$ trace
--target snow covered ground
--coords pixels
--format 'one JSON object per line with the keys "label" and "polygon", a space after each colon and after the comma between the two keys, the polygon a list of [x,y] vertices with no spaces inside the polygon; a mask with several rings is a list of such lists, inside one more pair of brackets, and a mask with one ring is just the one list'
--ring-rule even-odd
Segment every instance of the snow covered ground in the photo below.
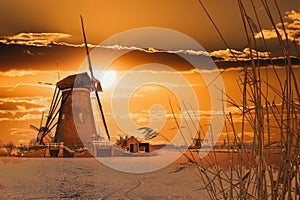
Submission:
{"label": "snow covered ground", "polygon": [[181,161],[179,161],[161,169],[150,173],[126,173],[110,168],[93,158],[23,158],[1,157],[0,162],[0,199],[96,199],[207,199],[206,192],[198,190],[202,185],[200,179],[196,174],[196,169],[192,167],[176,173],[172,173]]}

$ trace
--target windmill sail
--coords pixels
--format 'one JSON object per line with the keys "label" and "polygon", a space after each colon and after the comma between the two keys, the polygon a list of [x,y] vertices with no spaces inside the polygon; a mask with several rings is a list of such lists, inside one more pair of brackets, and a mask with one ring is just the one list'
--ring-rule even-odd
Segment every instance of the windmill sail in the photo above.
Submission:
{"label": "windmill sail", "polygon": [[96,80],[94,76],[92,66],[90,57],[88,48],[86,36],[84,27],[83,18],[84,17],[80,16],[81,20],[82,30],[85,46],[87,57],[89,68],[90,74],[91,72],[92,85],[93,89],[94,89],[97,101],[100,111],[102,119],[104,126],[108,139],[109,141],[110,139],[110,135],[107,126],[103,110],[99,95],[98,96],[98,91],[101,91],[102,93],[102,88],[99,80]]}

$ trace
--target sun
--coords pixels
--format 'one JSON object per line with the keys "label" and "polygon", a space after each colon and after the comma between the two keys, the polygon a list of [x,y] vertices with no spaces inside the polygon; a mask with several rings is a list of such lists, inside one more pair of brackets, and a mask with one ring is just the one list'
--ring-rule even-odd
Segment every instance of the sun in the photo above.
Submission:
{"label": "sun", "polygon": [[106,71],[102,72],[99,72],[99,76],[98,76],[101,83],[102,88],[107,88],[111,86],[115,83],[117,76],[117,72],[115,71]]}

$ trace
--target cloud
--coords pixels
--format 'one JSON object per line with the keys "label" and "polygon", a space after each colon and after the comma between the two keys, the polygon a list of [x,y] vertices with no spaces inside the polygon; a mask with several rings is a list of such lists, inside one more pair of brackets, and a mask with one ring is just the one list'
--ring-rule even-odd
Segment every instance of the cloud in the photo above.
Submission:
{"label": "cloud", "polygon": [[[18,45],[36,47],[50,47],[55,45],[59,46],[76,47],[83,47],[86,45],[83,43],[79,44],[75,44],[67,41],[72,40],[72,35],[65,33],[19,33],[19,34],[11,36],[0,36],[0,43],[2,43],[8,45]],[[35,55],[32,51],[28,50],[24,50],[23,53],[29,55]],[[97,47],[97,45],[92,44],[88,44],[88,47],[93,48]]]}
{"label": "cloud", "polygon": [[[250,53],[250,48],[245,48],[241,50],[231,49],[222,49],[214,51],[207,52],[200,50],[187,49],[183,50],[184,49],[172,50],[164,50],[153,48],[144,48],[133,46],[128,47],[128,46],[113,45],[111,46],[101,46],[98,48],[103,48],[117,50],[129,50],[134,51],[151,54],[158,53],[156,54],[163,55],[164,59],[172,60],[172,58],[168,57],[168,53],[171,56],[174,54],[183,55],[183,54],[192,60],[197,58],[197,61],[211,58],[220,69],[224,67],[226,68],[233,65],[234,62],[239,64],[236,66],[240,66],[240,63],[244,61],[247,62],[251,60]],[[252,54],[255,60],[257,58],[267,61],[271,52],[252,49]],[[192,74],[196,72],[197,70],[182,68],[182,71],[186,74],[190,73]],[[201,70],[209,69],[205,72],[213,71],[212,67],[206,66],[202,66],[204,68]],[[208,63],[211,61],[207,59]],[[203,56],[200,58],[199,60],[199,56]],[[237,59],[236,61],[235,56]],[[239,63],[237,61],[238,59]],[[263,63],[260,64],[263,65]]]}
{"label": "cloud", "polygon": [[[225,61],[236,61],[235,58],[236,57],[239,61],[245,61],[250,59],[250,49],[248,48],[246,48],[241,51],[236,50],[232,49],[219,50],[208,53],[211,55],[209,56],[213,56],[217,58],[222,58],[224,62]],[[258,56],[261,59],[268,58],[269,54],[269,52],[263,52],[257,51],[253,49],[252,52],[253,56],[256,57]],[[234,56],[235,54],[235,57]]]}
{"label": "cloud", "polygon": [[[120,50],[139,51],[147,53],[161,53],[178,54],[178,55],[182,54],[192,56],[196,56],[213,57],[213,59],[225,61],[236,61],[234,57],[234,54],[240,61],[249,60],[250,58],[250,49],[246,48],[240,51],[240,50],[230,49],[211,51],[213,52],[202,51],[204,50],[187,49],[169,50],[165,50],[149,47],[150,48],[145,48],[133,46],[123,46],[116,44],[117,45],[99,46],[94,46],[97,47],[103,48],[107,49]],[[263,58],[267,58],[269,56],[269,52],[262,52],[254,50],[252,50],[252,52],[254,56],[258,56],[263,59]]]}
{"label": "cloud", "polygon": [[41,113],[49,108],[49,106],[51,98],[41,97],[34,97],[36,98],[28,97],[19,97],[17,98],[0,98],[0,121],[20,121],[36,119],[40,119],[41,117]]}
{"label": "cloud", "polygon": [[133,46],[123,46],[116,44],[117,45],[112,45],[100,46],[100,47],[109,49],[122,50],[135,50],[142,51],[148,53],[164,53],[179,54],[196,55],[210,56],[209,55],[209,53],[205,51],[201,50],[186,49],[176,50],[167,50],[159,49],[151,47],[145,48]]}
{"label": "cloud", "polygon": [[32,71],[24,70],[11,70],[2,72],[0,70],[0,76],[16,77],[18,77],[30,75],[36,75],[36,72]]}
{"label": "cloud", "polygon": [[288,11],[285,13],[286,15],[284,18],[291,20],[300,20],[300,13],[299,13],[294,10],[290,10],[292,11]]}
{"label": "cloud", "polygon": [[[19,33],[19,34],[11,36],[5,36],[1,38],[0,37],[0,42],[6,44],[10,45],[11,44],[25,45],[30,46],[44,47],[49,45],[52,44],[60,44],[61,41],[65,39],[71,37],[71,35],[70,34],[62,33]],[[25,53],[29,53],[31,52],[27,52]]]}
{"label": "cloud", "polygon": [[[286,21],[284,23],[286,31],[287,34],[290,41],[295,41],[299,46],[300,44],[300,13],[294,10],[292,10],[286,12],[284,18]],[[266,40],[277,38],[277,35],[274,29],[263,29],[263,30],[255,35],[255,38],[262,38],[262,34],[263,35]],[[283,40],[285,40],[285,34],[281,23],[277,23],[276,26],[280,35]]]}
{"label": "cloud", "polygon": [[11,128],[10,131],[10,135],[23,135],[21,136],[26,135],[27,135],[29,130],[28,129],[20,128]]}
{"label": "cloud", "polygon": [[[53,45],[73,47],[84,47],[84,44],[74,44],[66,42],[65,40],[73,37],[69,34],[63,33],[20,33],[13,36],[4,36],[0,37],[0,42],[6,44],[10,45],[11,44],[15,44],[29,46],[45,47]],[[194,56],[204,56],[208,57],[210,56],[223,57],[219,55],[223,55],[225,60],[233,60],[233,56],[228,54],[228,50],[221,50],[218,52],[212,52],[210,53],[202,50],[188,49],[169,50],[167,49],[159,49],[151,47],[124,46],[118,44],[110,45],[103,45],[87,44],[91,48],[97,48],[95,47],[101,48],[118,50],[141,51],[147,53],[163,53],[178,54],[182,54]],[[32,51],[28,50],[24,50],[23,53],[27,55],[36,55]],[[241,53],[239,51],[231,50],[238,55]]]}
{"label": "cloud", "polygon": [[[82,44],[75,44],[69,41],[73,39],[72,35],[64,33],[21,33],[11,36],[0,36],[0,43],[5,44],[6,45],[0,45],[0,59],[3,61],[0,65],[1,69],[9,70],[12,67],[20,69],[28,68],[42,70],[53,68],[53,61],[59,62],[60,65],[67,69],[74,69],[79,66],[85,58],[85,54],[80,50],[85,46]],[[220,64],[222,62],[235,61],[234,57],[230,52],[234,52],[239,61],[245,61],[250,59],[250,52],[248,47],[242,50],[226,49],[208,52],[202,49],[178,49],[173,50],[139,46],[123,46],[119,44],[101,45],[89,44],[89,48],[99,48],[120,51],[126,50],[135,52],[139,54],[133,54],[130,56],[140,56],[141,60],[143,58],[160,62],[167,62],[166,64],[172,64],[177,67],[181,67],[185,69],[182,64],[186,62],[183,58],[180,64],[175,58],[176,54],[183,57],[187,57],[192,60],[199,59],[208,59],[211,57]],[[294,20],[293,23],[288,23],[287,27],[290,35],[300,43],[299,30],[300,23],[299,20]],[[262,52],[253,50],[254,56],[258,56],[262,59],[267,58],[270,52]],[[265,29],[267,30],[263,30],[267,38],[273,38],[277,36],[274,31]],[[287,15],[287,20],[298,18],[297,13],[291,12]],[[146,58],[142,53],[151,54],[155,54],[155,58],[152,56]],[[206,67],[210,69],[210,66],[202,66]],[[256,37],[260,37],[258,33]]]}
{"label": "cloud", "polygon": [[16,84],[14,85],[0,86],[0,100],[1,98],[12,97],[30,97],[28,96],[34,97],[39,96],[48,97],[52,95],[53,94],[53,90],[55,86],[50,85],[34,84]]}

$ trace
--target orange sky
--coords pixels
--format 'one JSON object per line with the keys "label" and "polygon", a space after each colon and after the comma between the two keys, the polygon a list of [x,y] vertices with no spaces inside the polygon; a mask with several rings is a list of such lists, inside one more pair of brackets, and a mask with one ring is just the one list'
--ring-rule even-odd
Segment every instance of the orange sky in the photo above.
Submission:
{"label": "orange sky", "polygon": [[[83,40],[81,31],[79,15],[84,15],[86,32],[91,49],[111,36],[134,28],[153,27],[167,28],[182,33],[198,42],[207,51],[206,53],[218,61],[223,61],[224,66],[234,66],[232,57],[203,10],[197,0],[182,1],[178,0],[153,1],[139,0],[123,1],[119,0],[103,1],[90,0],[86,1],[47,1],[25,0],[21,1],[13,0],[3,0],[0,6],[0,101],[0,140],[4,142],[12,141],[17,144],[26,143],[31,139],[36,137],[36,132],[29,129],[29,123],[38,126],[43,111],[48,110],[54,87],[37,83],[40,82],[55,84],[60,79],[79,71],[86,56],[82,44]],[[107,47],[113,51],[120,51],[125,48],[135,49],[114,62],[110,70],[116,71],[118,80],[122,74],[136,66],[149,63],[157,63],[170,66],[180,73],[189,81],[189,85],[196,93],[203,110],[196,110],[203,113],[206,124],[209,120],[209,108],[210,102],[207,94],[207,89],[201,85],[203,81],[199,74],[188,73],[194,68],[173,52],[183,51],[191,59],[202,55],[199,49],[189,46],[183,49],[179,40],[169,38],[170,42],[168,49],[151,46],[143,40],[136,41],[134,37],[129,37],[120,41],[116,40]],[[246,48],[246,42],[236,1],[204,0],[204,4],[231,48],[235,49],[241,61],[249,58],[249,52]],[[299,33],[300,13],[300,1],[288,0],[283,2],[279,2],[282,15],[287,27],[290,39],[295,41],[299,49],[300,41]],[[255,1],[272,58],[278,56],[280,51],[271,25],[266,16],[260,1]],[[129,108],[135,117],[139,118],[141,126],[147,124],[143,119],[147,118],[147,111],[153,102],[138,98],[130,100],[135,106]],[[240,96],[234,92],[239,89],[231,84],[235,81],[238,70],[230,70],[222,76],[227,91],[236,98]],[[114,87],[107,87],[102,95],[104,103],[107,108],[107,118],[111,117],[109,106],[110,93]],[[257,48],[260,57],[264,57],[268,54],[259,42]],[[165,90],[156,85],[151,93],[157,96],[161,92],[168,94]],[[145,98],[149,98],[149,89],[143,88],[135,92],[138,94],[145,93]],[[245,1],[245,5],[251,17],[255,19],[250,3]],[[175,126],[174,122],[167,121],[164,131],[171,129]],[[270,3],[278,27],[280,21],[275,11],[274,6]],[[290,40],[292,55],[297,55],[296,49]],[[117,136],[120,132],[113,122],[110,122]],[[161,71],[154,64],[152,71]],[[165,110],[170,115],[170,107]],[[160,100],[165,101],[163,94]],[[96,58],[92,62],[97,65]],[[257,34],[257,40],[261,37]],[[166,79],[170,75],[165,74]],[[163,139],[158,137],[157,141]]]}

